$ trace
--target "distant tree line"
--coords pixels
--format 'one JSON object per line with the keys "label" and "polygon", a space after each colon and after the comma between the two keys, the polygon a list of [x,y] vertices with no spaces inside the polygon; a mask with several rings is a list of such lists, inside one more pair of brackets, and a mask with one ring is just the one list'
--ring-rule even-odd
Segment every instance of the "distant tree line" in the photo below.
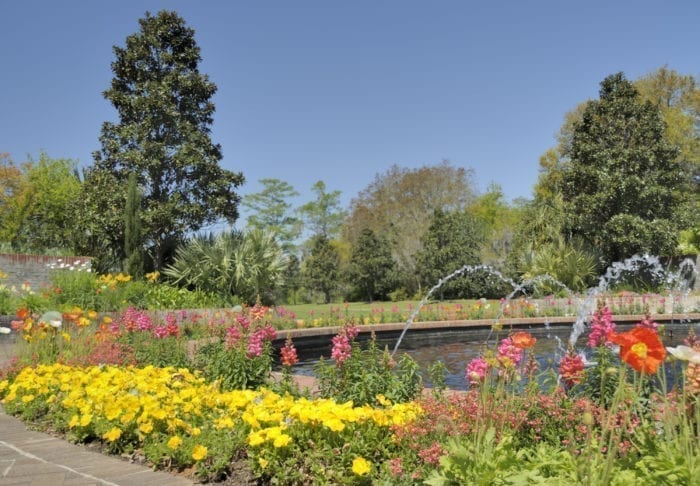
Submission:
{"label": "distant tree line", "polygon": [[[321,179],[310,188],[311,200],[295,208],[292,201],[300,193],[288,183],[273,177],[262,179],[260,192],[239,196],[244,174],[221,169],[221,147],[210,140],[216,86],[198,68],[201,57],[192,31],[176,13],[164,11],[139,19],[139,31],[127,37],[125,47],[114,47],[113,82],[103,94],[117,110],[118,122],[104,122],[93,164],[79,172],[73,160],[52,158],[42,152],[38,159],[16,164],[8,154],[0,155],[0,243],[5,251],[91,255],[97,272],[126,271],[137,277],[157,269],[174,285],[216,293],[225,302],[262,300],[279,303],[317,301],[406,299],[420,296],[443,276],[468,265],[469,270],[440,289],[439,298],[499,297],[510,291],[501,279],[478,269],[487,264],[511,278],[532,278],[546,273],[575,290],[584,290],[607,265],[641,252],[669,256],[699,253],[700,95],[696,78],[663,67],[633,82],[618,72],[602,80],[598,99],[585,101],[566,115],[555,147],[543,154],[532,200],[507,201],[496,183],[480,194],[473,181],[473,172],[446,161],[413,169],[393,165],[381,173],[344,208],[338,190],[329,190]],[[225,222],[233,229],[241,205],[248,215],[246,228],[207,235],[203,230],[212,223]],[[540,291],[557,292],[554,284]]]}

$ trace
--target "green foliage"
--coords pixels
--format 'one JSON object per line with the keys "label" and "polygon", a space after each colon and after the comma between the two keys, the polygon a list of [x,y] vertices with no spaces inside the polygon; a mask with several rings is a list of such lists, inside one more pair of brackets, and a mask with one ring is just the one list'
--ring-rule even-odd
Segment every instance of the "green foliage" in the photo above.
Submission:
{"label": "green foliage", "polygon": [[[564,284],[570,291],[584,291],[592,285],[598,273],[598,260],[593,253],[584,249],[582,244],[575,242],[567,243],[561,235],[554,242],[542,244],[535,251],[530,244],[524,252],[520,268],[523,274],[523,279],[535,279],[539,276],[549,276]],[[563,290],[560,285],[546,279],[543,279],[537,283],[535,290],[539,295],[555,294]]]}
{"label": "green foliage", "polygon": [[151,366],[164,368],[171,366],[175,368],[191,368],[192,366],[187,353],[186,341],[179,337],[171,336],[156,338],[150,333],[144,332],[130,332],[124,334],[119,338],[121,343],[133,349],[134,355],[138,366]]}
{"label": "green foliage", "polygon": [[388,291],[392,289],[395,272],[395,263],[391,254],[391,249],[388,242],[384,239],[376,236],[372,229],[365,229],[356,243],[353,247],[349,266],[347,270],[347,277],[358,296],[370,302],[376,299],[382,300],[386,298]]}
{"label": "green foliage", "polygon": [[272,350],[270,344],[266,342],[262,355],[257,357],[248,357],[245,346],[238,346],[228,347],[224,341],[216,341],[202,346],[197,352],[195,359],[196,368],[202,370],[206,378],[211,381],[218,381],[222,389],[227,390],[255,389],[268,381],[272,367]]}
{"label": "green foliage", "polygon": [[515,228],[521,216],[517,207],[513,207],[505,201],[502,189],[499,185],[491,184],[485,193],[479,196],[466,210],[475,218],[482,228],[482,232],[484,236],[484,243],[481,250],[480,261],[495,268],[502,268],[507,256],[511,252]]}
{"label": "green foliage", "polygon": [[264,178],[259,181],[263,186],[262,191],[244,196],[241,204],[252,212],[247,220],[247,227],[265,231],[271,231],[275,233],[277,239],[286,251],[291,251],[294,247],[294,242],[301,232],[301,221],[292,215],[291,204],[287,200],[300,195],[288,182],[272,178]]}
{"label": "green foliage", "polygon": [[141,239],[141,230],[140,211],[141,197],[137,182],[136,175],[132,173],[129,175],[125,214],[125,238],[124,247],[126,256],[126,260],[124,266],[125,271],[134,278],[139,278],[143,276],[144,267],[143,252],[144,251]]}
{"label": "green foliage", "polygon": [[475,196],[472,171],[452,165],[448,160],[441,163],[414,169],[402,168],[395,165],[382,174],[377,174],[374,181],[370,184],[353,199],[348,217],[344,227],[344,237],[352,245],[358,239],[364,229],[369,228],[379,237],[385,238],[392,244],[392,254],[396,262],[401,280],[399,285],[406,289],[407,295],[415,295],[421,287],[416,256],[421,246],[421,240],[431,223],[435,210],[451,211],[464,209],[472,202]]}
{"label": "green foliage", "polygon": [[620,377],[621,369],[617,360],[611,349],[606,346],[597,346],[594,350],[592,359],[595,363],[595,365],[585,369],[584,374],[585,377],[582,383],[574,388],[573,392],[577,394],[579,393],[589,398],[595,403],[604,407],[610,407],[614,401],[621,382]]}
{"label": "green foliage", "polygon": [[74,208],[75,219],[74,224],[75,233],[80,236],[75,239],[74,247],[77,254],[93,256],[92,263],[93,271],[102,274],[118,271],[122,266],[124,257],[125,230],[123,213],[120,208],[125,208],[127,190],[126,181],[119,180],[110,172],[92,167],[85,169],[80,193]]}
{"label": "green foliage", "polygon": [[337,190],[330,192],[326,192],[326,187],[324,182],[319,180],[311,188],[317,198],[301,206],[298,210],[304,223],[305,228],[309,229],[312,235],[323,235],[329,239],[334,239],[339,235],[346,213],[342,208],[340,204],[340,199],[341,191]]}
{"label": "green foliage", "polygon": [[669,255],[675,250],[678,231],[682,228],[684,207],[687,203],[689,178],[684,166],[677,161],[677,151],[664,137],[664,128],[658,109],[650,103],[643,103],[633,85],[619,73],[608,77],[601,83],[600,98],[587,104],[580,122],[575,123],[571,145],[570,160],[563,173],[562,193],[565,203],[565,230],[588,241],[593,246],[601,249],[607,263],[622,260],[636,253],[645,253]]}
{"label": "green foliage", "polygon": [[488,428],[483,435],[474,437],[450,438],[447,445],[448,455],[440,459],[441,469],[434,471],[425,482],[430,485],[436,486],[445,485],[461,485],[466,484],[481,485],[506,484],[510,483],[510,478],[521,468],[515,450],[511,445],[512,437],[506,436],[496,440],[496,432],[494,428]]}
{"label": "green foliage", "polygon": [[[198,230],[204,225],[224,218],[231,222],[237,220],[239,196],[233,190],[243,182],[243,175],[222,169],[218,164],[222,156],[220,146],[212,143],[209,134],[215,107],[211,100],[216,91],[216,85],[199,72],[200,50],[194,39],[194,31],[174,12],[162,11],[153,17],[149,12],[139,21],[140,30],[126,38],[126,47],[114,47],[115,61],[111,64],[114,75],[110,88],[103,93],[119,113],[119,123],[105,122],[100,136],[101,150],[95,153],[95,169],[109,173],[123,186],[130,173],[135,173],[143,190],[142,219],[144,239],[150,243],[154,268],[163,268],[169,247],[189,232]],[[108,194],[92,194],[98,204],[107,205],[112,196]],[[89,213],[90,218],[104,215]]]}
{"label": "green foliage", "polygon": [[[438,209],[434,214],[431,224],[422,239],[422,249],[417,253],[418,270],[423,284],[429,288],[436,284],[443,277],[466,265],[478,265],[481,245],[481,229],[475,219],[469,213],[462,211],[448,213]],[[440,299],[464,296],[465,283],[470,277],[466,275],[447,282],[438,289]]]}
{"label": "green foliage", "polygon": [[317,235],[313,240],[313,244],[310,255],[304,260],[302,272],[303,278],[308,288],[322,293],[324,297],[324,303],[330,303],[332,294],[338,289],[339,283],[340,259],[338,253],[329,240],[324,235]]}
{"label": "green foliage", "polygon": [[398,362],[394,362],[388,350],[381,351],[378,347],[374,335],[364,350],[358,343],[353,341],[350,357],[341,363],[330,362],[322,359],[315,368],[320,396],[327,398],[333,398],[340,403],[352,400],[355,405],[371,404],[375,405],[379,404],[378,395],[382,396],[394,403],[411,401],[417,397],[422,387],[421,379],[416,362],[406,354],[401,355]]}
{"label": "green foliage", "polygon": [[70,247],[74,239],[74,233],[72,207],[80,188],[80,182],[75,173],[76,162],[68,159],[52,159],[43,151],[36,162],[31,160],[17,167],[8,159],[4,160],[1,175],[7,179],[0,182],[4,191],[0,199],[0,239],[10,243],[15,251],[20,249],[32,252],[42,252],[46,250],[64,250]]}
{"label": "green foliage", "polygon": [[234,231],[212,235],[195,237],[176,251],[173,264],[164,270],[164,274],[172,279],[174,283],[216,295],[225,303],[232,303],[236,296],[248,302],[254,302],[258,296],[265,301],[272,300],[276,288],[282,281],[288,260],[276,242],[273,233],[252,229],[244,233]]}

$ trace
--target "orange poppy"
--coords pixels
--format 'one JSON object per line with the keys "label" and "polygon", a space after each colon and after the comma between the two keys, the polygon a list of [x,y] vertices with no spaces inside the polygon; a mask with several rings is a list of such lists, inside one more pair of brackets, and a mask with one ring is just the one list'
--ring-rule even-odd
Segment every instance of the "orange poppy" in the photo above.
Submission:
{"label": "orange poppy", "polygon": [[640,372],[650,374],[656,373],[658,367],[664,360],[666,356],[666,350],[656,331],[648,328],[636,327],[630,331],[618,334],[613,332],[610,337],[610,341],[621,346],[620,357],[634,369]]}
{"label": "orange poppy", "polygon": [[30,314],[28,309],[26,308],[21,308],[17,310],[17,315],[20,320],[22,320],[26,319],[29,315]]}
{"label": "orange poppy", "polygon": [[532,348],[535,344],[537,339],[527,332],[521,331],[515,333],[511,335],[511,339],[514,346],[520,349],[527,349]]}

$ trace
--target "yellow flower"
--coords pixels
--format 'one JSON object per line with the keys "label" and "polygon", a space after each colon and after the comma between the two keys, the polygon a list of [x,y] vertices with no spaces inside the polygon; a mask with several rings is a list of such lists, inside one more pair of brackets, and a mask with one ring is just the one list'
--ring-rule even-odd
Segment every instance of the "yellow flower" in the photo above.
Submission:
{"label": "yellow flower", "polygon": [[26,395],[22,397],[22,402],[27,403],[33,401],[35,398],[36,397],[32,394],[28,395]]}
{"label": "yellow flower", "polygon": [[121,437],[122,432],[119,428],[115,427],[113,427],[110,431],[106,432],[102,437],[110,442],[113,442],[117,440]]}
{"label": "yellow flower", "polygon": [[352,471],[355,474],[361,476],[368,474],[371,470],[371,463],[362,457],[359,457],[353,460]]}
{"label": "yellow flower", "polygon": [[62,332],[61,335],[63,337],[64,341],[69,342],[71,341],[71,337],[69,333],[65,332]]}
{"label": "yellow flower", "polygon": [[248,443],[249,445],[254,447],[260,445],[265,442],[265,437],[264,433],[261,433],[261,431],[257,431],[249,434],[248,439]]}
{"label": "yellow flower", "polygon": [[73,428],[77,426],[80,422],[79,416],[76,414],[74,415],[73,415],[68,425],[70,427],[68,428]]}
{"label": "yellow flower", "polygon": [[182,442],[181,438],[177,436],[173,436],[168,440],[167,445],[170,449],[175,450],[180,446]]}
{"label": "yellow flower", "polygon": [[291,441],[291,437],[286,434],[282,434],[277,437],[274,440],[273,444],[275,448],[279,448],[287,446]]}
{"label": "yellow flower", "polygon": [[82,427],[86,427],[91,423],[92,419],[92,415],[90,414],[84,414],[80,419],[80,424]]}
{"label": "yellow flower", "polygon": [[340,420],[336,418],[330,418],[332,419],[325,420],[323,423],[324,426],[335,432],[339,432],[341,431],[345,428],[345,424]]}
{"label": "yellow flower", "polygon": [[144,423],[139,426],[139,429],[142,433],[147,434],[151,433],[153,429],[153,423],[149,421]]}
{"label": "yellow flower", "polygon": [[266,468],[269,463],[270,462],[261,457],[258,460],[258,462],[261,468],[264,469]]}
{"label": "yellow flower", "polygon": [[208,451],[207,447],[197,444],[193,449],[192,454],[192,458],[196,461],[200,461],[206,457],[208,452]]}

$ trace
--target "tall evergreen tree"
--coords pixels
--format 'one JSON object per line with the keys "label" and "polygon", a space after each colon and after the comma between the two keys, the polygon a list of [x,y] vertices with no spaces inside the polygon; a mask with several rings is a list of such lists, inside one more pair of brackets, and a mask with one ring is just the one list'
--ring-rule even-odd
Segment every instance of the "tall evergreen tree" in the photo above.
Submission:
{"label": "tall evergreen tree", "polygon": [[340,258],[337,252],[329,240],[324,235],[319,235],[313,238],[313,245],[310,255],[305,259],[303,271],[302,275],[308,288],[323,293],[325,303],[330,303],[333,292],[339,288],[339,276]]}
{"label": "tall evergreen tree", "polygon": [[136,175],[132,173],[129,177],[125,213],[125,238],[124,245],[126,256],[124,267],[125,271],[130,275],[136,278],[143,276],[144,263],[141,236],[140,209],[141,197],[137,182]]}
{"label": "tall evergreen tree", "polygon": [[357,290],[358,295],[364,296],[369,302],[386,297],[392,286],[392,275],[395,271],[395,264],[391,252],[391,248],[387,240],[377,236],[372,230],[367,228],[361,234],[356,244],[352,247],[352,251],[348,273],[351,285]]}
{"label": "tall evergreen tree", "polygon": [[118,181],[125,182],[131,172],[137,175],[139,186],[143,188],[142,219],[144,240],[149,244],[155,268],[162,269],[168,249],[186,234],[222,218],[234,223],[238,216],[237,206],[240,198],[234,191],[244,180],[242,174],[221,169],[221,147],[210,140],[210,128],[215,107],[211,100],[217,86],[199,72],[200,50],[194,39],[194,31],[174,12],[162,11],[153,17],[149,12],[139,21],[140,31],[127,37],[125,47],[113,47],[116,59],[112,64],[114,75],[110,88],[103,93],[118,111],[119,123],[105,122],[100,136],[101,150],[95,153],[95,170],[109,173]]}
{"label": "tall evergreen tree", "polygon": [[[482,229],[477,220],[466,211],[457,211],[447,212],[440,210],[436,210],[431,223],[422,239],[422,247],[417,256],[419,272],[424,285],[429,288],[436,284],[439,280],[454,271],[466,265],[476,265],[480,263],[479,257],[481,249]],[[455,279],[440,287],[439,291],[440,299],[456,297],[463,295],[467,275],[460,281]]]}
{"label": "tall evergreen tree", "polygon": [[678,233],[683,224],[684,209],[688,200],[688,176],[684,165],[678,161],[676,148],[669,144],[664,136],[664,126],[657,107],[648,102],[642,102],[635,88],[621,72],[602,80],[599,98],[587,104],[580,121],[574,123],[569,162],[562,173],[562,193],[565,204],[565,233],[570,237],[580,237],[603,252],[605,263],[618,261],[637,253],[672,254],[676,248]]}

